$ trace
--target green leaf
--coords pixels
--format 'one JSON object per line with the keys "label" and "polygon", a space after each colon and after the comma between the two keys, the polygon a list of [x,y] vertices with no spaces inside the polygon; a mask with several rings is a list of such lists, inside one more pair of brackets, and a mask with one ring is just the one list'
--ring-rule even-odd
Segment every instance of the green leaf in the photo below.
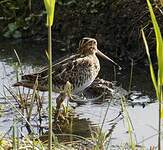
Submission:
{"label": "green leaf", "polygon": [[13,37],[16,39],[17,39],[22,37],[22,33],[20,31],[16,31],[13,33]]}
{"label": "green leaf", "polygon": [[157,97],[158,99],[158,89],[155,75],[152,63],[150,55],[148,46],[145,35],[143,29],[141,29],[141,31],[143,39],[145,46],[146,51],[149,63],[151,76],[152,81],[156,92]]}
{"label": "green leaf", "polygon": [[10,31],[8,31],[4,33],[3,36],[7,38],[10,38],[11,36],[11,35]]}
{"label": "green leaf", "polygon": [[157,21],[151,5],[149,0],[147,0],[147,2],[149,9],[151,17],[151,18],[154,28],[156,39],[156,43],[157,47],[156,48],[157,53],[158,67],[159,72],[158,75],[158,81],[160,82],[157,82],[161,84],[159,85],[163,85],[163,41],[162,37]]}
{"label": "green leaf", "polygon": [[52,26],[54,18],[54,14],[55,4],[55,0],[44,0],[45,7],[47,12],[47,25]]}
{"label": "green leaf", "polygon": [[17,27],[16,23],[9,23],[8,26],[8,28],[10,32],[14,32],[18,27]]}

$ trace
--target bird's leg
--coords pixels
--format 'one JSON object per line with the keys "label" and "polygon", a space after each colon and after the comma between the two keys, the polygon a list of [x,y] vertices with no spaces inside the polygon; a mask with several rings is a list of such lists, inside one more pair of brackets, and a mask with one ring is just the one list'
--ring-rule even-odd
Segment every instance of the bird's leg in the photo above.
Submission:
{"label": "bird's leg", "polygon": [[57,103],[56,108],[55,119],[57,122],[59,115],[60,111],[59,113],[61,105],[65,99],[66,97],[66,93],[63,92],[61,93],[60,94],[57,98],[56,101],[56,105]]}

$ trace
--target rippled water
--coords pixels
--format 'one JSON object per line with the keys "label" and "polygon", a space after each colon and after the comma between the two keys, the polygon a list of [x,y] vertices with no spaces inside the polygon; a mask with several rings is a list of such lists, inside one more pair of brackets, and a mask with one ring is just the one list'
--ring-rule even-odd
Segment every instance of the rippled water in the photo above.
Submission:
{"label": "rippled water", "polygon": [[[16,104],[12,97],[7,91],[4,86],[14,89],[11,85],[16,81],[16,64],[17,60],[15,55],[13,49],[15,49],[19,55],[22,63],[22,69],[24,73],[29,73],[43,65],[46,64],[45,47],[46,47],[44,43],[40,44],[26,43],[19,41],[20,42],[0,43],[0,69],[1,67],[0,76],[0,115],[1,113],[0,122],[0,132],[5,133],[9,130],[13,123],[13,118],[16,119],[15,116],[16,111],[11,109],[11,106],[8,101],[5,100],[4,95],[6,95],[10,101],[14,104]],[[147,70],[137,65],[134,69],[132,82],[131,87],[131,93],[128,98],[128,105],[127,109],[134,129],[135,137],[138,145],[145,145],[148,149],[150,145],[157,145],[157,139],[158,117],[158,104],[154,103],[155,97],[153,86],[151,83],[150,77]],[[83,136],[88,132],[90,125],[101,126],[104,119],[105,113],[106,115],[105,122],[103,127],[103,131],[107,132],[113,128],[113,132],[111,137],[110,148],[113,149],[118,149],[118,145],[123,145],[129,141],[129,135],[127,132],[127,127],[121,114],[120,99],[118,100],[114,99],[113,102],[109,103],[106,101],[98,103],[94,101],[90,101],[82,105],[76,106],[75,111],[78,116],[79,116],[78,120],[80,125],[82,130],[74,129],[74,134],[79,134]],[[101,68],[100,77],[112,81],[117,80],[117,85],[120,89],[118,93],[124,90],[125,92],[128,91],[130,75],[130,67],[123,67],[123,71],[114,70],[112,65],[103,62]],[[61,51],[58,49],[54,54],[54,58],[58,59],[59,57],[63,56],[69,52]],[[47,110],[47,95],[45,92],[44,98],[45,102],[43,108],[45,113]],[[42,121],[43,126],[47,126],[47,116]],[[24,134],[28,133],[26,129],[22,127],[22,130]],[[38,132],[39,128],[35,128],[35,131]],[[55,99],[56,95],[53,95],[53,99]],[[123,66],[127,66],[128,65],[120,64]],[[38,123],[32,122],[36,125]],[[121,93],[123,96],[124,92]],[[18,125],[22,126],[21,123]]]}

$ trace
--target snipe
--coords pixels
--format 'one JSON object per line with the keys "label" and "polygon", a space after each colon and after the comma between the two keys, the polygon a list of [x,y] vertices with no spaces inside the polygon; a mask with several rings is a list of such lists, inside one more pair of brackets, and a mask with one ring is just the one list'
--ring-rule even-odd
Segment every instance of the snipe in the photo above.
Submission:
{"label": "snipe", "polygon": [[[73,55],[53,65],[53,72],[52,76],[53,84],[53,91],[60,94],[57,99],[56,101],[57,105],[56,110],[57,108],[56,117],[58,117],[60,107],[66,96],[66,93],[64,92],[64,88],[66,84],[69,80],[72,86],[72,93],[74,94],[78,93],[82,91],[86,88],[94,81],[98,74],[100,70],[100,64],[96,54],[110,61],[116,65],[118,65],[116,63],[101,52],[98,50],[97,46],[97,42],[94,38],[84,38],[80,41],[78,50],[77,54]],[[34,84],[37,79],[38,83],[37,89],[41,91],[47,91],[48,83],[48,67],[45,67],[38,72],[33,74],[30,74],[22,76],[22,80],[21,81],[14,84],[14,86],[22,86],[30,88],[34,89],[33,88]]]}

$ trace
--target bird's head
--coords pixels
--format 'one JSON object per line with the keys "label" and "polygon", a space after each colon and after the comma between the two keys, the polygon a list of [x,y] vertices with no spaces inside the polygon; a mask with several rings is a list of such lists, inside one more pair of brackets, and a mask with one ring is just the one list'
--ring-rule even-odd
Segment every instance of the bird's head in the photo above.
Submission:
{"label": "bird's head", "polygon": [[104,58],[110,61],[115,65],[119,67],[119,69],[121,68],[118,64],[104,54],[99,50],[98,50],[97,46],[97,42],[96,39],[92,38],[84,37],[79,43],[79,53],[86,56],[87,55],[91,55],[96,54],[102,57],[103,58]]}
{"label": "bird's head", "polygon": [[98,51],[97,47],[97,43],[96,39],[86,37],[82,39],[79,43],[79,52],[84,55],[88,55],[97,53],[97,49]]}

